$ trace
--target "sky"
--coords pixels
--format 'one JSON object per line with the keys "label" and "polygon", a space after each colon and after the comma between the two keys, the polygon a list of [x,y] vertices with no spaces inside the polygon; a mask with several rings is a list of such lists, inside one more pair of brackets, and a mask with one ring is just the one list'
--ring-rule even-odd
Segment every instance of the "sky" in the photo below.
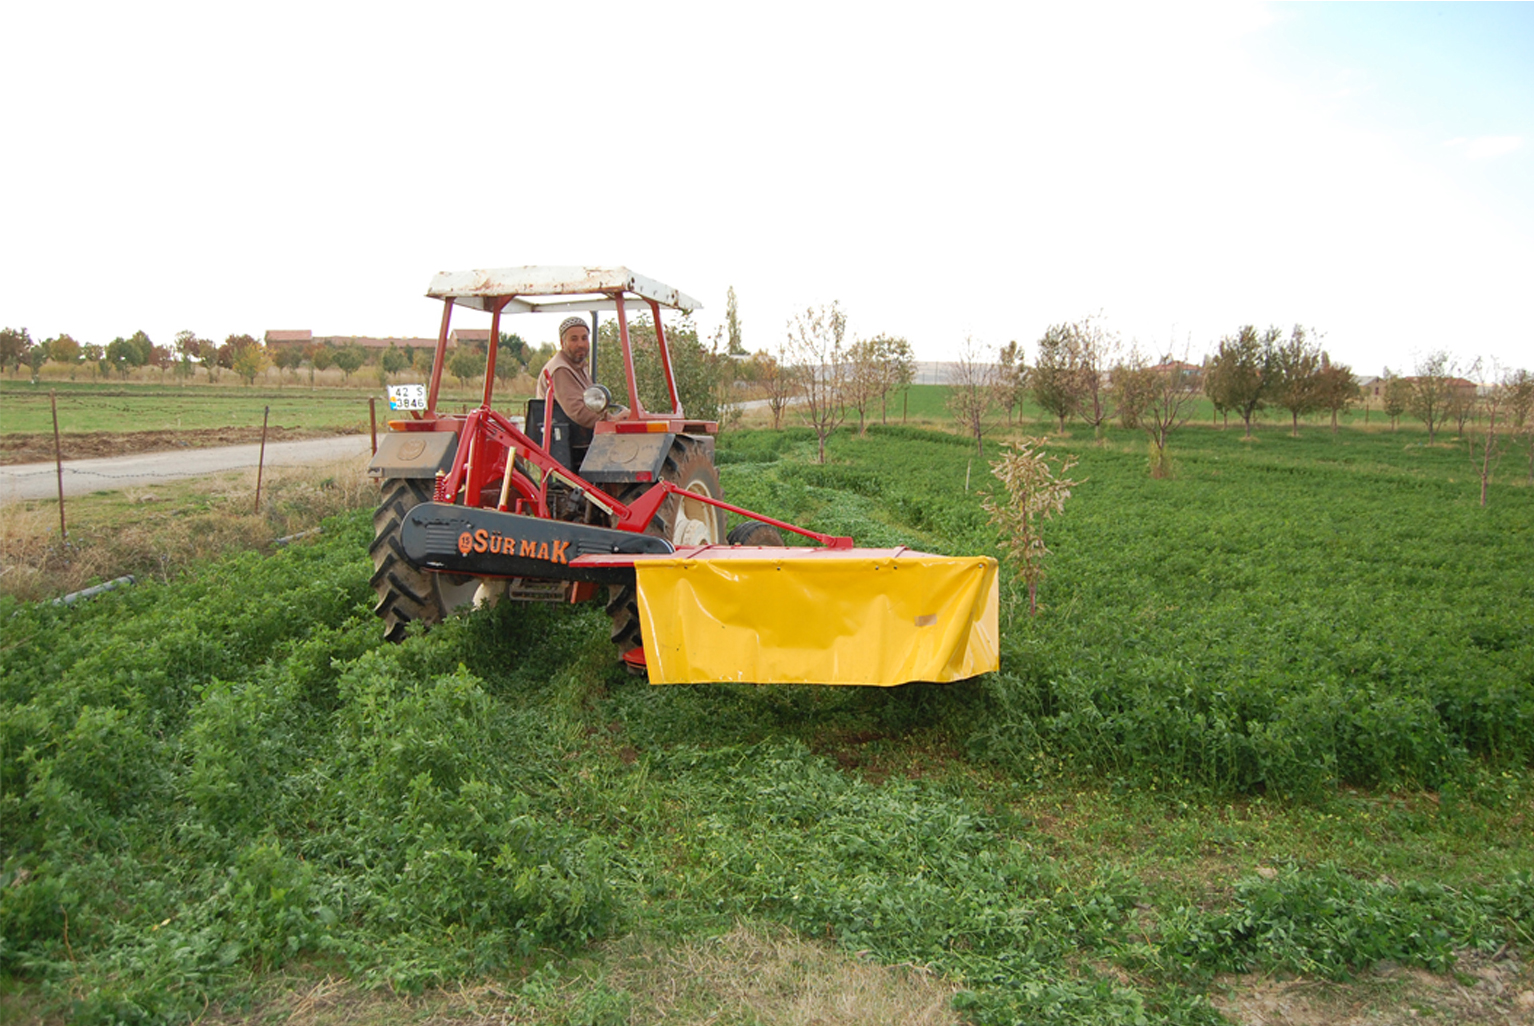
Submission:
{"label": "sky", "polygon": [[[618,3],[85,3],[0,6],[0,36],[8,41],[0,124],[11,147],[0,167],[0,324],[101,344],[141,329],[163,345],[185,328],[207,337],[305,327],[323,335],[434,336],[441,306],[423,295],[434,271],[535,264],[623,265],[696,296],[705,338],[723,321],[727,288],[735,288],[747,349],[777,349],[795,312],[839,301],[853,336],[903,335],[925,361],[1017,340],[1029,350],[1050,324],[1095,316],[1126,345],[1195,359],[1244,324],[1312,327],[1333,358],[1364,374],[1407,370],[1434,349],[1507,367],[1534,366],[1534,4],[1212,4]],[[553,341],[556,318],[528,316],[503,323],[530,341]],[[484,327],[488,315],[461,311],[456,326]]]}

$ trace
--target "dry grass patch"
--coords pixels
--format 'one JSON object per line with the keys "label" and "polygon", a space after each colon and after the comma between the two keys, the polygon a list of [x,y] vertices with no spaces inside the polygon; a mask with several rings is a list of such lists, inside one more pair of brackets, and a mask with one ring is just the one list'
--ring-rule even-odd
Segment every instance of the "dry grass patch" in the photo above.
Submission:
{"label": "dry grass patch", "polygon": [[256,470],[252,469],[209,478],[68,498],[65,507],[68,537],[61,540],[57,500],[9,502],[0,511],[0,593],[31,601],[51,598],[127,574],[169,580],[189,563],[237,550],[269,547],[277,539],[315,528],[329,515],[376,504],[376,488],[357,459],[299,467],[267,468],[262,479],[260,512],[255,507]]}
{"label": "dry grass patch", "polygon": [[960,1022],[951,1005],[958,986],[918,966],[889,967],[865,962],[776,927],[737,927],[726,935],[669,949],[630,940],[619,944],[606,982],[635,996],[631,1022],[724,1023],[756,1023],[786,1026],[856,1026],[860,1024],[935,1024]]}
{"label": "dry grass patch", "polygon": [[1454,974],[1434,974],[1422,969],[1386,966],[1345,983],[1303,979],[1281,980],[1258,975],[1221,977],[1212,1002],[1223,1015],[1241,1026],[1399,1026],[1427,1021],[1525,1026],[1534,1023],[1534,971],[1505,950],[1493,956],[1472,952],[1458,952],[1458,968]]}
{"label": "dry grass patch", "polygon": [[882,967],[803,939],[777,926],[741,926],[722,936],[670,946],[631,937],[599,948],[590,957],[567,966],[561,976],[546,968],[517,981],[482,982],[412,996],[365,989],[341,978],[273,981],[267,995],[243,1010],[212,1010],[199,1021],[204,1026],[379,1026],[408,1023],[423,1026],[512,1026],[516,1024],[674,1024],[678,1026],[889,1026],[947,1026],[961,1021],[950,1005],[958,986],[920,967]]}

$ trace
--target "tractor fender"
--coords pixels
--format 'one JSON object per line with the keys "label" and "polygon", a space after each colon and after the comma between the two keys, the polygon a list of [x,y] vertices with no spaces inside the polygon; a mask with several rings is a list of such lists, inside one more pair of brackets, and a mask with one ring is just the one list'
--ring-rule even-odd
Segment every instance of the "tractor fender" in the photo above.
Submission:
{"label": "tractor fender", "polygon": [[602,484],[631,483],[642,480],[657,481],[664,462],[677,435],[673,433],[603,433],[595,435],[578,472],[581,477],[589,482]]}
{"label": "tractor fender", "polygon": [[391,431],[380,438],[378,449],[368,466],[368,474],[375,479],[433,479],[439,471],[450,472],[456,452],[458,437],[457,432],[435,431]]}

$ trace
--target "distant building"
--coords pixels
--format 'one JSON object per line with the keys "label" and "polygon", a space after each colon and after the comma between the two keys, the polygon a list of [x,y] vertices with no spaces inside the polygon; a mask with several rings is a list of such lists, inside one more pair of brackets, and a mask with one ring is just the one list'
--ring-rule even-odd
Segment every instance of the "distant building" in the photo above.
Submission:
{"label": "distant building", "polygon": [[[484,348],[488,348],[489,334],[489,329],[472,329],[454,328],[449,335],[449,345],[472,344]],[[436,344],[434,339],[431,344]]]}
{"label": "distant building", "polygon": [[267,330],[264,335],[265,345],[269,348],[278,348],[296,345],[305,346],[312,342],[312,332],[308,330]]}

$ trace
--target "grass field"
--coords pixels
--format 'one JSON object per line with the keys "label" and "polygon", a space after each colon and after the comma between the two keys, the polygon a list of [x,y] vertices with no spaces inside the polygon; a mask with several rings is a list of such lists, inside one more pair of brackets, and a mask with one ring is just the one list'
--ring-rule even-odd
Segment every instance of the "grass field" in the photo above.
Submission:
{"label": "grass field", "polygon": [[[16,1018],[104,1022],[235,1021],[295,1007],[288,994],[341,992],[350,998],[313,1022],[463,1019],[562,1023],[904,1021],[1034,1022],[1212,1022],[1292,979],[1343,1019],[1365,1001],[1406,1023],[1409,1011],[1502,1022],[1534,980],[1516,959],[1534,947],[1534,487],[1498,481],[1484,510],[1463,448],[1402,431],[1239,432],[1190,427],[1174,437],[1175,478],[1151,481],[1140,435],[1061,438],[1083,482],[1048,538],[1055,552],[1037,618],[1004,586],[1002,671],[965,684],[878,689],[643,687],[613,666],[600,607],[500,606],[386,647],[369,609],[366,512],[337,517],[314,543],[199,563],[189,573],[66,608],[0,599],[0,1007]],[[903,544],[949,553],[995,552],[977,497],[988,476],[966,439],[894,425],[835,435],[824,467],[806,430],[728,434],[719,457],[731,500],[871,545]],[[765,985],[864,994],[841,1018],[809,1019],[771,999]],[[1459,994],[1486,978],[1501,988],[1473,1010]]]}
{"label": "grass field", "polygon": [[[34,386],[25,381],[0,380],[0,435],[53,432],[50,390],[56,393],[61,432],[186,431],[242,426],[260,427],[265,408],[270,407],[272,427],[334,429],[340,431],[366,430],[369,422],[368,395],[376,396],[380,423],[389,416],[383,389],[374,382],[367,389],[331,387],[311,388],[305,383],[291,383],[282,388],[230,386],[209,387],[103,382],[64,382]],[[478,404],[480,392],[444,386],[442,402],[449,407],[463,403]]]}

